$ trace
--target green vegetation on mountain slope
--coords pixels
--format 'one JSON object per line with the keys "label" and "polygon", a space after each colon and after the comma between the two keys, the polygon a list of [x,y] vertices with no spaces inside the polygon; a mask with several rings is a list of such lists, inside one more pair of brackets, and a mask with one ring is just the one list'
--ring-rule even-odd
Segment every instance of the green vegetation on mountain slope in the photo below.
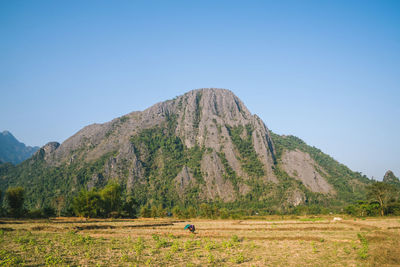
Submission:
{"label": "green vegetation on mountain slope", "polygon": [[281,159],[284,150],[299,150],[309,154],[316,163],[323,168],[324,171],[317,170],[335,189],[337,191],[337,195],[336,199],[346,202],[353,202],[357,200],[365,199],[365,185],[372,182],[364,175],[360,173],[351,171],[348,167],[338,162],[317,148],[307,145],[304,141],[297,137],[289,135],[290,136],[281,136],[271,132],[271,136],[274,144],[278,161]]}
{"label": "green vegetation on mountain slope", "polygon": [[[43,157],[44,151],[41,151],[33,157],[18,165],[4,164],[0,165],[0,187],[5,188],[19,186],[25,188],[26,204],[29,208],[39,208],[47,205],[58,206],[63,206],[64,209],[69,206],[72,199],[81,189],[86,188],[87,181],[94,175],[101,175],[104,170],[104,165],[112,153],[107,153],[97,160],[90,162],[78,162],[68,165],[65,164],[55,167],[48,166]],[[106,185],[106,181],[105,183],[100,186]]]}
{"label": "green vegetation on mountain slope", "polygon": [[[185,147],[180,138],[173,134],[174,125],[174,118],[171,118],[167,127],[163,128],[157,127],[143,130],[141,133],[132,137],[131,141],[137,152],[140,161],[144,167],[144,181],[138,181],[132,193],[135,199],[142,205],[150,204],[172,207],[176,205],[194,205],[198,200],[198,185],[204,183],[200,169],[200,162],[204,153],[204,149],[197,146],[190,148]],[[197,183],[191,187],[186,191],[183,200],[176,192],[174,179],[185,165],[189,167]]]}

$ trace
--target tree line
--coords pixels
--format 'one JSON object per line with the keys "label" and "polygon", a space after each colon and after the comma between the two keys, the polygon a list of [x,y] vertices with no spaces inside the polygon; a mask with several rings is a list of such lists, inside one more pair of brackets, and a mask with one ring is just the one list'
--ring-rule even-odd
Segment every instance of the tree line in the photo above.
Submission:
{"label": "tree line", "polygon": [[[70,216],[88,217],[95,218],[120,217],[135,217],[137,212],[136,205],[132,198],[127,198],[124,202],[122,196],[122,188],[117,182],[110,182],[101,190],[94,189],[88,190],[81,190],[75,198],[73,198],[71,205],[63,215]],[[5,203],[0,203],[0,216],[4,217],[23,218],[21,217],[34,218],[52,217],[57,215],[58,205],[56,200],[54,206],[47,206],[37,209],[27,210],[24,205],[25,197],[25,191],[23,187],[9,187],[6,191],[4,196],[2,199],[2,193],[0,190],[0,200]]]}
{"label": "tree line", "polygon": [[[122,189],[118,183],[111,181],[105,187],[100,190],[94,188],[90,190],[81,190],[73,200],[66,214],[63,215],[93,218],[119,218],[124,217],[128,218],[143,217],[162,217],[173,216],[179,218],[192,218],[196,217],[209,218],[231,218],[236,219],[244,216],[276,214],[270,210],[262,210],[227,207],[222,206],[215,203],[200,203],[196,206],[192,205],[184,206],[165,207],[161,204],[152,204],[148,203],[140,206],[131,196],[123,198]],[[390,184],[383,182],[375,182],[366,187],[367,193],[367,199],[345,207],[343,212],[355,216],[377,216],[400,215],[400,186]],[[4,200],[0,204],[0,216],[4,217],[23,218],[21,217],[34,218],[40,218],[56,216],[56,207],[46,206],[39,209],[27,210],[24,206],[25,196],[23,187],[9,187],[3,196],[0,190],[0,200]],[[298,206],[289,211],[285,211],[285,214],[327,214],[330,210],[315,204],[310,206]]]}
{"label": "tree line", "polygon": [[345,209],[345,212],[350,215],[362,217],[367,216],[371,216],[400,215],[400,185],[395,184],[391,184],[384,182],[375,182],[367,187],[367,200],[363,201],[358,201],[358,203],[352,205],[348,205]]}

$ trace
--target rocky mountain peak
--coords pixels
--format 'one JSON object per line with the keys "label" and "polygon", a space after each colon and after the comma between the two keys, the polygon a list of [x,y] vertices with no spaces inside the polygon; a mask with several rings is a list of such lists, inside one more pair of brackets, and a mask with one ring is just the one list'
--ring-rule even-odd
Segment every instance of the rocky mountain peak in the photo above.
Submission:
{"label": "rocky mountain peak", "polygon": [[390,170],[388,170],[385,174],[383,178],[383,182],[391,184],[395,183],[396,184],[400,184],[400,182],[399,178],[395,176],[393,172]]}
{"label": "rocky mountain peak", "polygon": [[[274,163],[274,151],[269,132],[261,119],[251,113],[239,98],[229,90],[212,88],[210,89],[201,89],[193,90],[181,96],[174,100],[178,115],[177,122],[176,133],[183,141],[186,146],[190,148],[196,146],[205,147],[224,154],[228,163],[236,173],[242,177],[249,178],[249,175],[244,172],[241,166],[236,145],[231,141],[232,130],[238,128],[242,129],[240,137],[245,139],[248,133],[253,146],[254,150],[258,155],[260,160],[264,166],[264,181],[276,181],[275,175],[273,174],[272,167]],[[244,192],[246,187],[243,184]]]}
{"label": "rocky mountain peak", "polygon": [[[109,178],[120,176],[119,171],[127,161],[131,163],[127,185],[132,186],[136,180],[144,179],[145,174],[144,160],[137,152],[138,148],[133,145],[131,139],[147,129],[166,129],[167,125],[172,128],[173,133],[187,149],[201,148],[213,153],[205,153],[198,163],[204,179],[209,185],[205,195],[212,198],[218,197],[225,200],[233,200],[232,190],[233,186],[231,181],[225,179],[227,168],[231,169],[244,181],[254,178],[254,173],[243,168],[245,153],[251,153],[255,161],[259,162],[258,178],[265,182],[277,182],[273,169],[275,153],[270,134],[268,129],[259,117],[252,115],[240,99],[229,90],[212,88],[211,89],[196,89],[170,100],[158,103],[143,111],[131,113],[103,124],[93,124],[84,128],[60,145],[46,145],[43,149],[45,153],[45,159],[50,165],[71,164],[75,162],[96,160],[108,153],[113,153],[117,155],[114,159],[110,159],[111,165],[106,168]],[[237,189],[244,195],[250,188],[243,181]],[[184,165],[180,171],[184,170],[185,177],[189,177],[188,166]],[[249,151],[241,151],[239,147],[246,143]],[[214,186],[220,193],[216,194]]]}
{"label": "rocky mountain peak", "polygon": [[44,146],[42,148],[45,152],[46,154],[50,154],[54,152],[60,145],[60,143],[56,142],[50,142],[48,143]]}
{"label": "rocky mountain peak", "polygon": [[54,152],[60,145],[58,142],[49,142],[38,150],[38,151],[35,152],[34,157],[39,158],[41,158],[47,161],[52,156]]}

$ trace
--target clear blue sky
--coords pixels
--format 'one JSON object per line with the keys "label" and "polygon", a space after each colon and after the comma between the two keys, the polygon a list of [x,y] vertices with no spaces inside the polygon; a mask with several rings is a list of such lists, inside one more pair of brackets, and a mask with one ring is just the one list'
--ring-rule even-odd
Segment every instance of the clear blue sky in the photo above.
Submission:
{"label": "clear blue sky", "polygon": [[258,114],[272,131],[281,134],[292,134],[319,148],[354,170],[380,179],[388,168],[400,177],[400,1],[137,1],[27,1],[1,0],[0,6],[0,131],[9,130],[21,141],[29,145],[43,145],[49,141],[63,141],[88,124],[105,122],[132,111],[144,109],[157,102],[172,98],[191,89],[209,87],[228,88],[241,98],[252,113]]}

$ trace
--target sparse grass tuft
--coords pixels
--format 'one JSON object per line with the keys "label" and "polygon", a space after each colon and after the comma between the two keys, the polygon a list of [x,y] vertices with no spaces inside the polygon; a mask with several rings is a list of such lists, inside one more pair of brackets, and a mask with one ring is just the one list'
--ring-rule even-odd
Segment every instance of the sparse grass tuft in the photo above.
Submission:
{"label": "sparse grass tuft", "polygon": [[180,248],[179,243],[176,239],[172,244],[171,247],[171,252],[173,253],[177,253],[175,252],[179,251]]}
{"label": "sparse grass tuft", "polygon": [[53,254],[49,254],[45,256],[45,262],[46,266],[59,266],[62,262],[63,264],[63,259],[60,257]]}
{"label": "sparse grass tuft", "polygon": [[145,245],[142,237],[139,237],[136,242],[135,241],[133,248],[134,246],[134,250],[138,258],[142,255],[143,250],[145,249]]}
{"label": "sparse grass tuft", "polygon": [[244,257],[243,253],[239,253],[239,254],[231,258],[231,262],[238,264],[240,264],[244,262],[245,261],[245,257]]}
{"label": "sparse grass tuft", "polygon": [[167,240],[163,238],[159,238],[156,244],[156,248],[158,249],[160,248],[164,248],[170,246],[170,244]]}
{"label": "sparse grass tuft", "polygon": [[317,247],[315,242],[313,240],[311,243],[313,253],[318,253],[319,251]]}
{"label": "sparse grass tuft", "polygon": [[189,240],[187,240],[184,244],[184,248],[186,251],[190,250],[193,246],[193,241]]}
{"label": "sparse grass tuft", "polygon": [[211,252],[209,255],[208,253],[207,259],[208,263],[214,263],[215,262],[215,258],[213,254],[212,256]]}
{"label": "sparse grass tuft", "polygon": [[299,219],[299,221],[306,222],[313,222],[322,221],[325,219],[317,217],[316,218],[310,217],[312,218],[303,218]]}
{"label": "sparse grass tuft", "polygon": [[23,259],[19,256],[15,255],[7,250],[1,249],[0,252],[0,266],[23,266],[24,264],[24,263]]}
{"label": "sparse grass tuft", "polygon": [[360,233],[358,233],[357,236],[361,243],[361,247],[358,251],[358,254],[361,259],[364,260],[368,257],[368,242],[364,235],[363,235]]}

